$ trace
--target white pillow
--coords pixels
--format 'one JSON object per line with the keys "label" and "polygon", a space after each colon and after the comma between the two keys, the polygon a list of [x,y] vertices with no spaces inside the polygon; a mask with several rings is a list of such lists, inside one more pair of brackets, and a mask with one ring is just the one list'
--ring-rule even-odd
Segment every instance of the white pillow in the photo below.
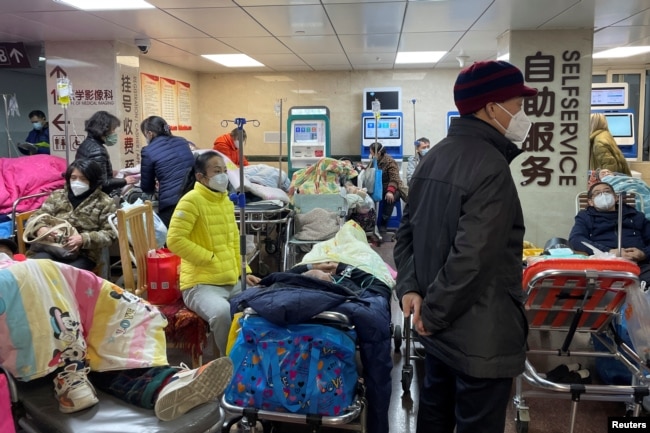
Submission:
{"label": "white pillow", "polygon": [[253,183],[246,183],[245,186],[247,191],[249,191],[253,194],[265,200],[279,200],[285,203],[289,203],[289,198],[286,192],[281,189]]}

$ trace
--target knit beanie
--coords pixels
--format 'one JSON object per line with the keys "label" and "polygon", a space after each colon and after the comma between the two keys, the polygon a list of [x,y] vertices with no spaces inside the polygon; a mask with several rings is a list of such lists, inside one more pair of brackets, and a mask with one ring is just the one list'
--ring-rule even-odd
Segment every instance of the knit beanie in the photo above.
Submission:
{"label": "knit beanie", "polygon": [[525,97],[537,95],[537,89],[525,86],[522,73],[516,66],[504,61],[483,61],[476,62],[460,72],[454,86],[454,99],[460,115],[472,114],[484,107],[490,102],[502,102],[515,97]]}

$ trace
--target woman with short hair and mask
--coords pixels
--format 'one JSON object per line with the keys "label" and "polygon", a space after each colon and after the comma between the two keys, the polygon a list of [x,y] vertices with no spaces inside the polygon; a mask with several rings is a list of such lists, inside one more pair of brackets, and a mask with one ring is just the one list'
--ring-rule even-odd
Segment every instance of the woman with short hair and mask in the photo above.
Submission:
{"label": "woman with short hair and mask", "polygon": [[102,185],[103,191],[108,194],[114,190],[125,186],[128,184],[135,184],[138,180],[138,176],[127,176],[124,178],[115,178],[110,158],[106,146],[112,146],[118,143],[118,135],[116,131],[121,122],[117,117],[105,111],[98,111],[85,121],[85,130],[87,134],[86,138],[80,145],[76,153],[75,159],[91,159],[97,162],[102,169],[104,178]]}
{"label": "woman with short hair and mask", "polygon": [[[227,338],[231,320],[229,298],[241,292],[241,259],[238,227],[235,218],[234,205],[228,194],[228,179],[225,159],[215,151],[208,151],[197,156],[191,175],[195,181],[193,189],[186,193],[179,201],[172,216],[167,237],[167,245],[171,251],[181,257],[180,286],[185,305],[209,323],[214,338],[221,355],[225,354]],[[249,274],[250,270],[247,266],[246,285],[256,285],[261,279]]]}
{"label": "woman with short hair and mask", "polygon": [[[78,256],[74,259],[67,261],[55,257],[45,252],[32,253],[28,252],[27,257],[35,259],[49,259],[61,262],[79,268],[87,270],[93,270],[100,259],[102,249],[111,245],[117,237],[109,222],[109,216],[116,211],[115,203],[101,188],[103,176],[101,167],[95,161],[87,159],[77,159],[68,166],[65,175],[65,184],[63,189],[55,190],[42,205],[29,219],[32,220],[40,215],[45,214],[67,220],[79,233],[68,238],[65,244],[65,248],[79,252]],[[40,235],[49,228],[43,224],[35,227],[36,234]]]}
{"label": "woman with short hair and mask", "polygon": [[595,254],[593,250],[582,242],[585,242],[604,252],[608,252],[636,262],[641,268],[641,280],[650,283],[650,223],[646,218],[644,213],[640,212],[633,207],[623,204],[622,215],[621,250],[619,255],[618,239],[618,199],[612,186],[604,182],[597,182],[590,187],[587,194],[588,200],[588,207],[577,214],[569,238],[569,243],[573,250],[583,252],[589,255]]}
{"label": "woman with short hair and mask", "polygon": [[195,159],[190,148],[190,144],[185,138],[172,135],[170,127],[162,117],[156,116],[150,116],[141,123],[141,131],[147,140],[147,146],[143,147],[141,153],[141,168],[140,187],[144,193],[152,195],[158,190],[158,207],[157,212],[164,224],[168,227],[175,207],[181,196],[184,183],[194,164]]}
{"label": "woman with short hair and mask", "polygon": [[411,178],[414,172],[422,157],[429,151],[430,147],[430,141],[427,137],[423,137],[415,141],[415,152],[413,156],[408,161],[406,177],[407,179],[407,184],[410,184]]}

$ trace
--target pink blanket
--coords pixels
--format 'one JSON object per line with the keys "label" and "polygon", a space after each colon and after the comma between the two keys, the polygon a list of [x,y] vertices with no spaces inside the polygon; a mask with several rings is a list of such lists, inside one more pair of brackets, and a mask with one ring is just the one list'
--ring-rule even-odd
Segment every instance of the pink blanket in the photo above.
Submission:
{"label": "pink blanket", "polygon": [[[22,197],[42,192],[47,192],[62,188],[64,184],[63,174],[68,167],[64,158],[48,155],[34,155],[14,158],[0,158],[0,214],[10,214],[15,200]],[[43,196],[36,198],[24,200],[19,203],[17,210],[21,212],[38,208],[48,196]]]}

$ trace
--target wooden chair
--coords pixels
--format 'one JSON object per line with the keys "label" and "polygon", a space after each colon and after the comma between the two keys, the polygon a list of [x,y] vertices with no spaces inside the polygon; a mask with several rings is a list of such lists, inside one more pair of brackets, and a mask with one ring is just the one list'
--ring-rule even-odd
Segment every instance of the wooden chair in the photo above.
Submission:
{"label": "wooden chair", "polygon": [[[644,208],[643,197],[639,194],[635,192],[625,192],[623,196],[624,203],[630,206],[635,208],[641,212],[644,212]],[[576,213],[587,208],[588,206],[588,202],[587,191],[583,191],[578,193],[576,197]]]}
{"label": "wooden chair", "polygon": [[[149,251],[156,249],[156,242],[153,219],[152,203],[148,201],[143,204],[123,209],[119,209],[111,220],[111,224],[117,232],[124,283],[124,289],[146,299],[147,291],[147,255]],[[202,354],[209,330],[208,324],[195,313],[188,309],[181,299],[174,304],[157,306],[168,319],[168,324],[165,330],[168,346],[188,349],[191,354],[193,368],[199,367],[202,363]]]}
{"label": "wooden chair", "polygon": [[23,239],[24,231],[27,220],[29,219],[36,210],[32,210],[16,214],[14,221],[14,225],[16,233],[16,242],[18,246],[18,252],[21,254],[25,254],[27,250],[27,247]]}

